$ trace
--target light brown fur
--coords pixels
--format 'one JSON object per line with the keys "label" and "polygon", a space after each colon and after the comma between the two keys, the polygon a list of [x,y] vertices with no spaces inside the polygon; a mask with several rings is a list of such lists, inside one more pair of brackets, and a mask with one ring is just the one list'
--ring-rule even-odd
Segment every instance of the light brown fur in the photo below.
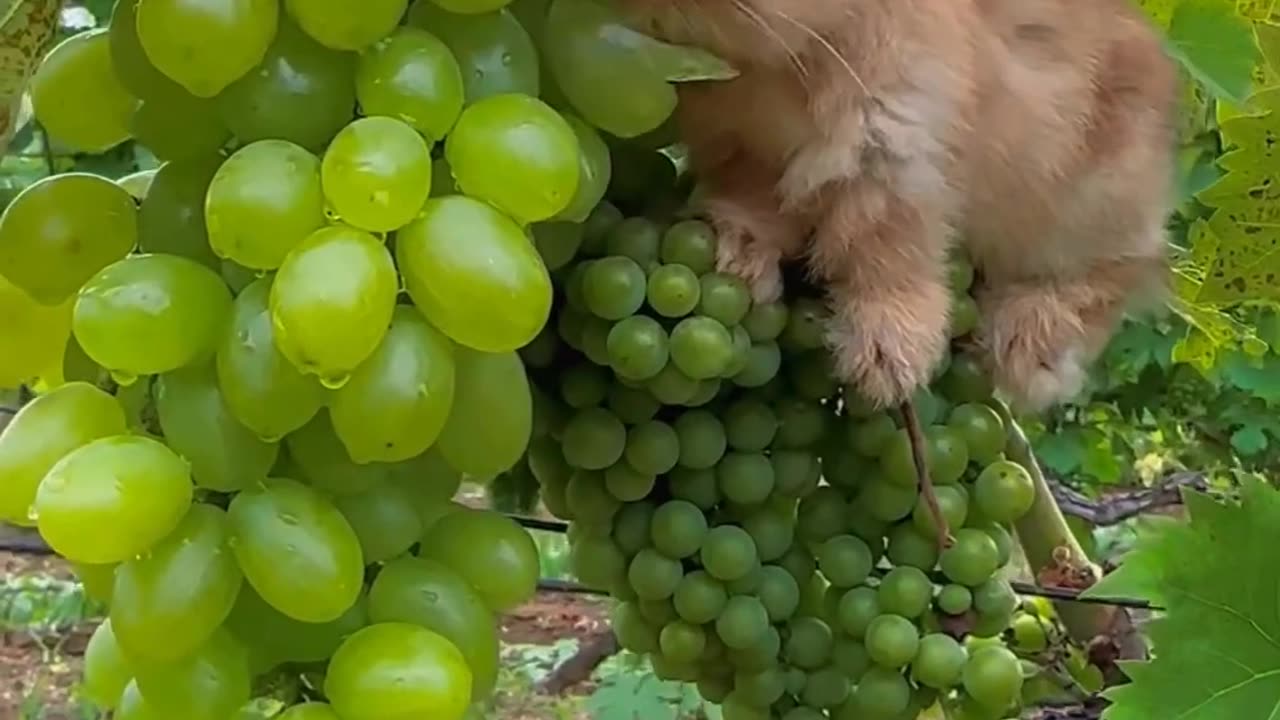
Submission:
{"label": "light brown fur", "polygon": [[732,62],[742,73],[735,81],[682,84],[679,120],[695,168],[708,188],[707,211],[722,236],[720,268],[746,278],[758,299],[774,298],[781,291],[780,258],[806,256],[811,273],[829,289],[834,317],[829,336],[841,374],[877,404],[898,403],[927,378],[947,344],[946,258],[953,244],[963,242],[982,275],[978,296],[982,319],[978,340],[1001,389],[1024,406],[1041,407],[1078,393],[1088,364],[1105,345],[1130,300],[1163,288],[1166,267],[1163,225],[1170,207],[1176,74],[1155,33],[1125,0],[625,0],[623,5],[641,28],[672,41],[702,46]]}

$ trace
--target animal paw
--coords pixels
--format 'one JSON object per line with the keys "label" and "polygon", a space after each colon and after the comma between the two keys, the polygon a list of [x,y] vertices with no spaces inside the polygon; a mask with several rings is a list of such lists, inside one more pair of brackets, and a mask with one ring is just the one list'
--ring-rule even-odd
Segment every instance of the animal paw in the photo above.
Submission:
{"label": "animal paw", "polygon": [[783,282],[780,264],[780,253],[753,239],[744,231],[737,228],[719,226],[718,231],[717,258],[717,270],[737,277],[744,281],[756,303],[770,303],[782,298]]}
{"label": "animal paw", "polygon": [[857,302],[837,314],[828,333],[828,339],[834,353],[837,376],[852,385],[876,407],[890,407],[904,402],[920,387],[927,384],[944,351],[946,343],[946,323],[945,304],[942,313],[917,312],[923,308],[892,301]]}
{"label": "animal paw", "polygon": [[1084,346],[1084,332],[1076,314],[1050,297],[1028,297],[1024,296],[997,304],[988,311],[981,343],[987,353],[995,385],[1021,411],[1040,412],[1055,404],[1068,400],[1080,393],[1086,380],[1088,359]]}

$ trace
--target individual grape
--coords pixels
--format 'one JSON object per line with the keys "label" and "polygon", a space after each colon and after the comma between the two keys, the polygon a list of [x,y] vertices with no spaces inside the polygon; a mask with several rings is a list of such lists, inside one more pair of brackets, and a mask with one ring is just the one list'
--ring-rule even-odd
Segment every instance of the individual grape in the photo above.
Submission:
{"label": "individual grape", "polygon": [[525,602],[535,594],[539,573],[538,550],[529,534],[512,520],[498,513],[487,511],[466,510],[445,515],[426,532],[418,555],[449,567],[467,580],[479,593],[492,612],[502,612]]}
{"label": "individual grape", "polygon": [[934,633],[925,636],[920,640],[918,652],[911,665],[912,675],[923,686],[945,691],[959,684],[967,659],[967,654],[963,646],[951,637],[941,633]]}
{"label": "individual grape", "polygon": [[[802,499],[797,508],[797,523],[802,537],[812,543],[822,543],[841,534],[847,528],[849,507],[839,490],[830,486],[824,486],[815,490]],[[851,551],[843,553],[838,552],[833,555],[833,559],[846,555],[852,558],[857,554],[856,544],[844,540],[849,546]]]}
{"label": "individual grape", "polygon": [[759,643],[770,631],[768,614],[762,603],[756,598],[743,595],[731,596],[714,624],[719,637],[728,648],[735,650],[745,650]]}
{"label": "individual grape", "polygon": [[781,302],[753,304],[742,321],[742,325],[747,332],[753,343],[758,343],[776,340],[782,333],[788,323],[789,313],[787,305]]}
{"label": "individual grape", "polygon": [[151,662],[167,662],[181,659],[196,652],[208,641],[230,613],[241,586],[242,574],[228,545],[229,531],[226,515],[220,508],[198,503],[192,507],[177,528],[143,555],[121,564],[116,573],[110,613],[113,633],[129,656]]}
{"label": "individual grape", "polygon": [[662,265],[654,270],[649,276],[647,283],[647,302],[659,315],[672,318],[679,318],[690,314],[698,305],[701,295],[701,287],[697,275],[685,265]]}
{"label": "individual grape", "polygon": [[161,443],[146,437],[118,435],[94,440],[72,451],[52,466],[39,485],[33,506],[41,535],[57,553],[75,562],[94,564],[117,563],[141,554],[176,528],[191,505],[193,490],[186,463]]}
{"label": "individual grape", "polygon": [[861,678],[849,702],[841,712],[840,718],[861,718],[867,720],[889,720],[900,717],[909,708],[912,695],[911,686],[901,672],[881,667],[873,667]]}
{"label": "individual grape", "polygon": [[998,459],[1006,444],[1006,438],[1003,421],[998,413],[988,405],[980,403],[966,403],[953,408],[947,424],[962,435],[969,450],[971,458],[978,463],[988,464]]}
{"label": "individual grape", "polygon": [[1048,637],[1044,622],[1039,618],[1030,614],[1020,614],[1015,619],[1012,626],[1015,647],[1020,651],[1032,653],[1042,652],[1048,648]]}
{"label": "individual grape", "polygon": [[557,218],[575,223],[583,223],[603,198],[611,180],[612,168],[609,148],[596,130],[576,115],[564,114],[564,118],[574,132],[579,145],[579,178],[577,188],[570,203],[556,215]]}
{"label": "individual grape", "polygon": [[854,587],[864,582],[870,575],[875,560],[868,545],[861,539],[852,535],[838,535],[825,541],[818,550],[816,554],[820,571],[835,586],[845,588]]}
{"label": "individual grape", "polygon": [[991,711],[1003,711],[1016,701],[1021,691],[1023,680],[1020,661],[1014,654],[1002,646],[990,645],[976,650],[969,656],[962,673],[964,689],[970,698]]}
{"label": "individual grape", "polygon": [[137,25],[137,10],[140,0],[121,0],[114,4],[108,30],[112,70],[129,94],[143,101],[156,97],[170,98],[176,95],[189,94],[173,80],[155,68],[144,51],[138,36]]}
{"label": "individual grape", "polygon": [[[356,103],[355,80],[356,57],[350,53],[334,51],[319,44],[290,21],[284,19],[257,67],[229,85],[216,98],[217,115],[242,144],[268,139],[287,141],[308,149],[320,149],[353,118]],[[369,17],[370,7],[362,4],[361,13],[347,13],[347,17]]]}
{"label": "individual grape", "polygon": [[939,558],[939,550],[936,537],[927,537],[910,524],[903,523],[893,526],[888,535],[887,556],[894,565],[912,567],[927,571],[935,567]]}
{"label": "individual grape", "polygon": [[866,418],[852,421],[848,423],[849,437],[856,452],[863,457],[872,458],[878,458],[885,454],[888,446],[896,441],[897,429],[893,419],[886,413],[880,412]]}
{"label": "individual grape", "polygon": [[156,410],[167,444],[186,459],[190,465],[193,479],[197,485],[222,492],[241,490],[264,479],[276,460],[278,445],[259,438],[232,415],[223,398],[212,363],[204,362],[166,373],[157,378],[154,388]]}
{"label": "individual grape", "polygon": [[134,200],[123,188],[103,178],[83,173],[67,173],[42,179],[24,189],[9,203],[0,219],[0,274],[41,305],[58,305],[69,298],[100,270],[125,256],[138,240],[137,213]]}
{"label": "individual grape", "polygon": [[310,36],[325,46],[336,49],[354,51],[362,50],[391,33],[399,23],[408,5],[408,0],[375,0],[362,4],[358,12],[352,12],[351,6],[344,0],[285,0],[285,10]]}
{"label": "individual grape", "polygon": [[977,328],[980,320],[979,310],[975,300],[967,295],[963,295],[954,302],[950,315],[950,337],[959,338],[967,335]]}
{"label": "individual grape", "polygon": [[977,510],[983,517],[998,523],[1011,522],[1020,518],[1030,510],[1035,501],[1036,489],[1030,475],[1022,465],[1008,461],[996,461],[985,468],[979,475],[973,486],[973,499]]}
{"label": "individual grape", "polygon": [[738,400],[726,408],[724,419],[726,434],[729,446],[739,451],[752,452],[762,451],[769,447],[775,436],[778,428],[778,417],[769,405],[755,398],[747,396]]}
{"label": "individual grape", "polygon": [[781,699],[786,690],[786,677],[782,669],[778,667],[774,667],[754,672],[738,672],[734,679],[734,691],[741,698],[746,700],[756,707],[767,707]]}
{"label": "individual grape", "polygon": [[115,707],[122,693],[132,678],[132,669],[113,632],[111,621],[107,619],[95,629],[84,650],[84,663],[81,690],[84,696],[100,707],[110,709]]}
{"label": "individual grape", "polygon": [[672,597],[683,575],[683,570],[680,562],[665,555],[652,548],[646,548],[639,551],[629,564],[627,577],[633,590],[642,601],[656,601],[665,600]]}
{"label": "individual grape", "polygon": [[733,357],[733,338],[727,328],[717,320],[707,317],[689,317],[680,321],[670,333],[670,350],[672,362],[689,377],[699,380],[718,377],[725,371]]}
{"label": "individual grape", "polygon": [[644,499],[651,493],[656,484],[656,477],[639,471],[624,462],[618,462],[604,471],[605,485],[611,495],[623,502],[632,502]]}
{"label": "individual grape", "polygon": [[634,602],[621,602],[615,605],[610,620],[611,627],[618,638],[621,646],[638,653],[656,652],[659,647],[658,631],[650,626],[640,613],[638,604]]}
{"label": "individual grape", "polygon": [[398,280],[392,259],[382,242],[370,234],[344,226],[329,226],[311,234],[289,253],[273,281],[270,294],[270,307],[276,346],[292,363],[306,374],[318,375],[322,384],[338,388],[348,380],[352,371],[373,354],[387,333],[394,311]]}
{"label": "individual grape", "polygon": [[864,586],[860,586],[847,591],[841,596],[838,604],[837,613],[840,624],[844,631],[855,639],[864,639],[871,623],[882,614],[879,602],[879,595],[875,589]]}
{"label": "individual grape", "polygon": [[947,577],[954,582],[973,587],[986,582],[998,568],[998,550],[993,539],[983,531],[971,528],[961,528],[953,532],[954,541],[951,546],[943,551],[940,560],[940,568]]}
{"label": "individual grape", "polygon": [[278,720],[341,720],[331,706],[326,703],[314,702],[309,702],[292,706],[278,716]]}
{"label": "individual grape", "polygon": [[332,394],[329,400],[330,416],[336,433],[356,463],[404,461],[420,455],[436,442],[447,421],[454,400],[456,371],[453,344],[429,323],[414,307],[400,305],[395,307],[389,329],[372,355],[358,366],[344,386]]}
{"label": "individual grape", "polygon": [[940,610],[951,615],[960,615],[968,611],[972,605],[973,597],[969,588],[958,584],[948,584],[940,590],[936,601]]}
{"label": "individual grape", "polygon": [[894,484],[877,477],[863,487],[856,499],[858,504],[866,509],[870,516],[884,523],[895,523],[911,515],[919,500],[916,488]]}
{"label": "individual grape", "polygon": [[[410,460],[390,465],[391,481],[407,489],[413,498],[414,505],[426,521],[427,517],[425,511],[432,507],[445,504],[455,496],[462,481],[461,473],[449,466],[437,448],[433,447],[424,453]],[[431,513],[430,518],[435,520],[435,514]],[[531,460],[531,468],[535,465]]]}
{"label": "individual grape", "polygon": [[548,270],[555,271],[568,265],[576,256],[583,240],[584,230],[581,224],[574,222],[543,222],[530,225],[530,231],[539,254]]}
{"label": "individual grape", "polygon": [[[961,486],[937,486],[935,491],[938,507],[949,528],[955,528],[963,526],[969,511],[968,493]],[[917,532],[927,538],[936,540],[939,532],[933,513],[925,499],[921,497],[917,502],[912,514],[912,522]]]}
{"label": "individual grape", "polygon": [[129,119],[129,129],[136,142],[144,146],[160,159],[167,161],[192,159],[218,152],[230,138],[230,132],[218,114],[214,100],[205,98],[197,98],[177,87],[172,93],[156,95],[137,104]]}
{"label": "individual grape", "polygon": [[589,540],[576,540],[570,548],[570,566],[575,577],[590,588],[608,589],[620,587],[627,583],[628,558],[614,541],[606,537],[594,537]]}
{"label": "individual grape", "polygon": [[679,559],[695,555],[701,548],[708,531],[707,521],[701,510],[691,503],[681,500],[672,500],[658,507],[652,519],[652,542],[656,549],[671,558]]}
{"label": "individual grape", "polygon": [[570,419],[562,434],[562,445],[566,459],[571,466],[589,470],[601,470],[614,464],[622,457],[626,444],[626,429],[618,419],[606,410],[599,408],[590,408],[579,412]]}
{"label": "individual grape", "polygon": [[444,637],[428,629],[406,623],[392,622],[374,624],[355,633],[342,644],[329,664],[324,686],[325,694],[341,718],[352,720],[392,720],[403,717],[428,716],[442,720],[461,720],[471,699],[472,674],[461,651]]}
{"label": "individual grape", "polygon": [[587,308],[598,317],[608,320],[622,320],[639,310],[644,301],[646,282],[643,270],[633,259],[623,256],[610,256],[592,263],[583,274],[583,296]]}
{"label": "individual grape", "polygon": [[727,445],[727,438],[724,426],[712,413],[700,409],[683,413],[673,424],[678,437],[680,446],[679,465],[692,469],[707,469],[715,466],[724,455]]}
{"label": "individual grape", "polygon": [[667,364],[669,358],[668,339],[666,332],[658,322],[646,316],[635,315],[623,319],[613,326],[607,337],[607,347],[611,367],[619,377],[637,381],[647,380],[657,375]]}
{"label": "individual grape", "polygon": [[729,596],[723,585],[705,571],[698,570],[687,574],[680,580],[675,589],[673,599],[675,609],[681,618],[688,622],[696,624],[706,624],[715,620],[721,613],[727,604]]}
{"label": "individual grape", "polygon": [[629,429],[624,454],[629,465],[643,472],[661,475],[671,471],[679,460],[680,444],[679,437],[673,427],[660,421],[644,421]]}
{"label": "individual grape", "polygon": [[1008,564],[1012,554],[1014,541],[1010,532],[1002,525],[992,523],[981,526],[982,530],[991,536],[997,547],[999,560],[998,565],[1002,567]]}
{"label": "individual grape", "polygon": [[717,467],[717,478],[721,494],[729,501],[744,506],[762,503],[768,498],[775,486],[773,468],[768,458],[760,453],[747,453],[731,451],[723,457]]}
{"label": "individual grape", "polygon": [[813,617],[798,617],[788,625],[789,634],[784,649],[785,658],[790,664],[803,669],[816,669],[826,664],[830,657],[834,642],[834,636],[829,626],[823,620]]}
{"label": "individual grape", "polygon": [[701,388],[700,382],[689,377],[677,368],[673,363],[669,362],[655,377],[650,379],[646,384],[650,394],[663,405],[688,405],[698,394]]}
{"label": "individual grape", "polygon": [[365,564],[385,562],[408,551],[424,534],[423,520],[408,489],[403,485],[389,480],[375,485],[363,493],[338,496],[333,499],[334,505],[347,521],[357,538]]}
{"label": "individual grape", "polygon": [[453,643],[463,655],[472,674],[471,696],[476,699],[486,696],[495,685],[499,658],[499,642],[495,622],[480,596],[463,577],[438,562],[412,557],[403,557],[384,565],[369,590],[369,614],[373,623],[409,623],[431,630]]}
{"label": "individual grape", "polygon": [[253,652],[264,656],[272,663],[314,663],[327,661],[346,638],[369,623],[368,601],[363,592],[351,607],[335,620],[325,623],[304,622],[287,616],[269,604],[248,584],[244,584],[225,626],[235,638]]}
{"label": "individual grape", "polygon": [[463,108],[464,87],[462,74],[457,61],[446,44],[434,35],[417,27],[407,26],[397,29],[389,36],[373,45],[359,56],[356,73],[356,93],[361,109],[366,116],[384,116],[397,118],[410,125],[432,143],[442,140],[452,128]]}
{"label": "individual grape", "polygon": [[764,386],[776,376],[781,366],[781,352],[777,343],[770,341],[761,343],[754,343],[748,352],[746,360],[741,370],[733,376],[733,382],[740,387],[749,388],[756,388]]}
{"label": "individual grape", "polygon": [[394,118],[368,117],[356,121],[347,126],[334,138],[324,156],[322,167],[323,188],[330,205],[343,221],[369,231],[387,232],[406,225],[419,213],[428,197],[431,178],[431,161],[429,148],[420,135],[408,125]]}
{"label": "individual grape", "polygon": [[122,84],[114,70],[108,32],[104,27],[76,34],[58,43],[41,62],[30,81],[30,97],[35,118],[52,139],[81,152],[100,154],[130,138],[129,121],[137,102]]}
{"label": "individual grape", "polygon": [[505,8],[491,13],[464,15],[444,11],[433,2],[426,1],[413,3],[408,15],[409,24],[429,31],[447,45],[458,63],[464,86],[466,104],[472,104],[492,96],[509,93],[520,93],[533,97],[539,97],[539,57],[533,41],[514,15]]}
{"label": "individual grape", "polygon": [[927,575],[918,568],[905,566],[892,569],[883,577],[878,588],[878,599],[881,609],[887,613],[891,613],[910,619],[919,617],[924,614],[931,604],[933,593],[933,584]]}
{"label": "individual grape", "polygon": [[916,628],[908,619],[892,614],[884,614],[873,620],[867,627],[865,641],[869,653],[873,661],[887,668],[896,669],[903,667],[915,657],[919,646],[919,636]]}
{"label": "individual grape", "polygon": [[750,535],[739,527],[731,525],[721,525],[710,530],[705,537],[699,556],[701,564],[712,577],[725,582],[730,582],[741,579],[759,567],[759,558],[756,546]]}
{"label": "individual grape", "polygon": [[[782,642],[781,635],[776,628],[768,626],[752,645],[732,653],[726,653],[734,668],[742,670],[762,670],[776,665],[782,652]],[[744,607],[752,608],[755,603],[747,602]],[[750,615],[755,616],[755,612],[751,611]],[[751,600],[755,598],[745,598]]]}
{"label": "individual grape", "polygon": [[456,380],[453,406],[437,444],[445,460],[456,470],[478,477],[489,477],[507,470],[517,462],[527,449],[532,432],[533,413],[531,393],[523,365],[516,353],[484,353],[457,346],[455,352]]}
{"label": "individual grape", "polygon": [[175,661],[163,663],[147,663],[138,665],[135,681],[147,704],[156,710],[155,718],[180,717],[196,720],[217,720],[230,717],[250,699],[251,681],[248,652],[228,633],[219,629],[198,652]]}
{"label": "individual grape", "polygon": [[791,304],[787,324],[778,340],[790,349],[801,350],[816,350],[824,347],[825,330],[829,313],[828,309],[817,298],[801,297]]}
{"label": "individual grape", "polygon": [[212,97],[249,71],[261,61],[277,31],[279,8],[276,0],[235,0],[229,3],[218,0],[147,0],[138,4],[136,15],[137,36],[148,60],[157,69],[197,97]]}
{"label": "individual grape", "polygon": [[950,401],[957,403],[981,403],[989,399],[994,394],[990,378],[978,360],[969,354],[953,356],[949,367],[936,385]]}
{"label": "individual grape", "polygon": [[549,219],[564,210],[574,198],[580,181],[579,159],[581,150],[573,129],[556,111],[534,97],[514,93],[489,96],[465,108],[446,140],[445,155],[461,190],[468,195],[492,204],[522,224]]}
{"label": "individual grape", "polygon": [[852,688],[851,681],[838,668],[828,667],[817,670],[808,674],[807,682],[802,694],[802,698],[807,706],[833,709],[842,705],[848,698]]}
{"label": "individual grape", "polygon": [[454,341],[477,350],[497,353],[518,349],[533,339],[545,325],[551,309],[552,291],[549,274],[531,243],[514,222],[482,202],[461,195],[428,200],[419,218],[400,230],[396,237],[397,258],[410,295],[429,320]]}
{"label": "individual grape", "polygon": [[705,511],[713,509],[720,500],[719,490],[716,475],[713,469],[704,469],[698,470],[676,467],[668,478],[672,496],[676,498],[690,501]]}
{"label": "individual grape", "polygon": [[792,498],[804,498],[817,489],[821,474],[821,468],[817,457],[807,451],[794,451],[776,450],[771,453],[770,460],[774,467],[775,487],[780,496]]}
{"label": "individual grape", "polygon": [[701,289],[698,310],[699,314],[713,318],[727,327],[733,327],[745,318],[750,307],[751,297],[745,283],[735,276],[713,271],[702,276],[700,280]]}
{"label": "individual grape", "polygon": [[205,218],[210,246],[218,256],[253,269],[274,269],[280,267],[288,253],[324,225],[324,201],[321,183],[321,166],[318,158],[300,146],[283,140],[268,139],[251,143],[239,149],[219,167],[209,186],[205,207]]}
{"label": "individual grape", "polygon": [[661,228],[655,221],[643,216],[635,216],[624,219],[611,228],[605,239],[605,249],[608,255],[623,256],[631,259],[647,272],[657,266],[660,250]]}
{"label": "individual grape", "polygon": [[262,598],[285,615],[305,622],[322,623],[336,620],[354,604],[362,589],[364,561],[358,539],[350,525],[330,500],[308,487],[291,479],[271,478],[256,487],[243,491],[232,500],[228,512],[232,533],[232,547],[248,581]]}
{"label": "individual grape", "polygon": [[305,425],[325,402],[324,390],[315,377],[304,375],[286,359],[275,346],[269,308],[270,278],[262,278],[253,282],[238,294],[233,304],[232,315],[218,346],[216,362],[218,385],[227,408],[236,419],[256,435],[269,441],[277,440]]}
{"label": "individual grape", "polygon": [[353,461],[335,432],[327,409],[322,409],[300,428],[286,436],[284,442],[288,452],[288,458],[296,464],[303,477],[294,479],[304,480],[328,494],[339,495],[359,494],[372,488],[389,477],[393,466],[380,463],[358,464]]}
{"label": "individual grape", "polygon": [[52,467],[67,454],[93,440],[126,433],[125,413],[115,398],[87,383],[73,382],[54,389],[23,406],[9,421],[0,435],[0,519],[19,525],[32,525],[35,520],[32,508],[41,481]]}
{"label": "individual grape", "polygon": [[785,556],[795,541],[795,519],[792,513],[794,506],[789,505],[780,511],[765,504],[740,516],[740,524],[753,538],[762,562],[774,562]]}
{"label": "individual grape", "polygon": [[139,248],[144,252],[180,255],[200,263],[216,271],[220,271],[220,260],[210,247],[204,219],[204,202],[209,185],[222,160],[219,156],[210,155],[168,162],[159,168],[152,180],[146,197],[139,208],[137,222]]}
{"label": "individual grape", "polygon": [[589,363],[581,363],[563,372],[560,377],[560,396],[567,406],[574,409],[587,409],[601,404],[606,397],[611,379],[608,369]]}

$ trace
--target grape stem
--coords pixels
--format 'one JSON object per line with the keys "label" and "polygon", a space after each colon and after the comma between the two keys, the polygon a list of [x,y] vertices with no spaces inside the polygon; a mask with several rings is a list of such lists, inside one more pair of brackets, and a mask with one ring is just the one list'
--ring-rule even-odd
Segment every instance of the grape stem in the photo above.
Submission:
{"label": "grape stem", "polygon": [[920,421],[911,400],[907,400],[899,407],[908,436],[920,490],[937,530],[937,537],[940,550],[944,550],[952,544],[951,530],[939,504],[928,467],[926,443]]}

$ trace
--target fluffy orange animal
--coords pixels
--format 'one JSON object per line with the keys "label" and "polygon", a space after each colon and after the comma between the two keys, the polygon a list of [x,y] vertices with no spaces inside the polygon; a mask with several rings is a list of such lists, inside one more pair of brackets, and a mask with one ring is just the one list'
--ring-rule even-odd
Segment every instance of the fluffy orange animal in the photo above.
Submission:
{"label": "fluffy orange animal", "polygon": [[745,278],[757,299],[773,299],[781,290],[780,260],[804,257],[813,276],[829,291],[834,316],[829,335],[841,375],[879,405],[897,404],[928,379],[947,343],[949,295],[945,267],[952,245],[963,244],[980,271],[978,344],[1001,390],[1027,409],[1038,409],[1078,393],[1088,366],[1108,340],[1132,300],[1157,298],[1167,279],[1164,224],[1171,208],[1177,73],[1154,31],[1126,0],[622,0],[621,6],[638,28],[672,42],[700,46],[732,62],[742,74],[732,81],[680,85],[679,123],[695,169],[707,187],[706,211],[721,235],[720,269]]}

